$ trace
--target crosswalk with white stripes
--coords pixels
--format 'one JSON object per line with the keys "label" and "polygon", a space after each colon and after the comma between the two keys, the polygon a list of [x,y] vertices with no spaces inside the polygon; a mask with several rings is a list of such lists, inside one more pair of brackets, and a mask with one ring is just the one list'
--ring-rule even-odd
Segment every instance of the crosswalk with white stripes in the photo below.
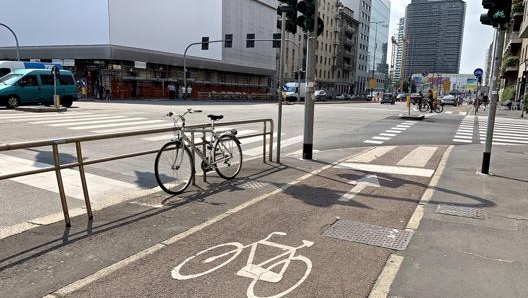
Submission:
{"label": "crosswalk with white stripes", "polygon": [[[493,133],[493,145],[528,145],[528,121],[521,119],[500,118],[495,118]],[[478,139],[477,141],[483,144],[486,142],[487,134],[488,120],[488,116],[481,116],[469,115],[464,118],[455,134],[453,141],[455,143],[472,143],[474,138]],[[478,125],[478,131],[474,132]]]}

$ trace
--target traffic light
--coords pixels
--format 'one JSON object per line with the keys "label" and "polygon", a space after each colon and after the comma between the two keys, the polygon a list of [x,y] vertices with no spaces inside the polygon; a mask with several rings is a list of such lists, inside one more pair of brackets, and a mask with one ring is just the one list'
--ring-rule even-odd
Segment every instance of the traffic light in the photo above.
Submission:
{"label": "traffic light", "polygon": [[255,34],[253,33],[249,34],[247,34],[246,43],[246,47],[249,48],[254,48],[255,46]]}
{"label": "traffic light", "polygon": [[51,70],[51,74],[56,77],[58,77],[60,74],[59,68],[56,66],[52,66]]}
{"label": "traffic light", "polygon": [[480,19],[481,23],[485,25],[490,25],[496,27],[505,28],[507,24],[509,24],[511,17],[511,12],[512,0],[482,0],[482,6],[486,9],[488,9],[488,12],[484,14],[481,14]]}
{"label": "traffic light", "polygon": [[[278,6],[277,10],[277,14],[281,17],[283,12],[286,13],[285,28],[286,31],[292,33],[292,34],[296,34],[297,30],[297,26],[296,22],[297,16],[297,0],[280,0],[278,1],[287,4]],[[281,29],[281,24],[283,24],[279,21],[278,20],[277,25],[278,29]]]}
{"label": "traffic light", "polygon": [[272,47],[275,48],[280,48],[281,44],[281,34],[279,33],[274,33],[273,36],[273,43]]}
{"label": "traffic light", "polygon": [[204,50],[208,50],[209,48],[209,37],[202,37],[201,49]]}
{"label": "traffic light", "polygon": [[[310,32],[314,32],[315,28],[315,0],[304,0],[297,3],[297,11],[301,12],[303,15],[299,16],[296,21],[297,25],[306,30]],[[319,16],[317,20],[318,24],[317,29],[317,36],[321,35],[324,29],[324,24],[322,19]]]}
{"label": "traffic light", "polygon": [[225,34],[224,43],[224,47],[227,48],[232,48],[233,34]]}

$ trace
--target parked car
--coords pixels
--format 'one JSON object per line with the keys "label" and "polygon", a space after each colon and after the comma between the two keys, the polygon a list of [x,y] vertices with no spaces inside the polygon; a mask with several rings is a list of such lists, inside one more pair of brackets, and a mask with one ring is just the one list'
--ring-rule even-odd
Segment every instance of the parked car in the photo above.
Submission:
{"label": "parked car", "polygon": [[380,104],[389,103],[393,105],[395,104],[395,97],[391,94],[386,94],[388,93],[384,94],[380,101]]}
{"label": "parked car", "polygon": [[396,100],[399,101],[405,101],[406,99],[406,94],[404,93],[398,93],[396,97]]}
{"label": "parked car", "polygon": [[329,97],[328,93],[324,90],[316,90],[314,94],[314,101],[326,101],[324,100],[329,99]]}
{"label": "parked car", "polygon": [[65,107],[71,107],[72,102],[78,100],[78,93],[76,81],[71,71],[63,70],[59,70],[59,74],[56,80],[56,85],[52,74],[50,70],[42,69],[18,69],[0,78],[0,105],[4,105],[8,108],[15,108],[20,105],[35,104],[42,104],[48,106],[54,104],[54,100],[55,90],[60,99],[60,104]]}
{"label": "parked car", "polygon": [[346,93],[342,93],[338,95],[337,94],[336,99],[341,100],[350,100],[352,98],[351,95],[350,95]]}
{"label": "parked car", "polygon": [[458,100],[454,95],[450,94],[446,95],[445,95],[441,98],[440,103],[442,106],[446,105],[450,105],[457,106],[458,104]]}

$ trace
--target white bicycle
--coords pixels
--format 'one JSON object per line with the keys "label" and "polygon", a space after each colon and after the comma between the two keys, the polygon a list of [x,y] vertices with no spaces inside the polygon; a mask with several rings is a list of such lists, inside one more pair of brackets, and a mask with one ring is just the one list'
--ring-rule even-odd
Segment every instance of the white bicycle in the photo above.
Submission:
{"label": "white bicycle", "polygon": [[[307,277],[310,273],[312,266],[311,260],[304,256],[300,255],[294,256],[297,250],[304,247],[309,247],[313,245],[312,241],[302,240],[302,245],[295,247],[290,246],[268,241],[273,235],[287,235],[283,232],[273,232],[263,239],[245,246],[238,242],[230,242],[214,246],[200,252],[186,259],[172,270],[171,274],[172,278],[179,280],[185,280],[200,277],[212,272],[226,265],[232,261],[241,253],[244,248],[251,247],[251,250],[246,265],[237,272],[237,275],[253,279],[246,292],[248,298],[282,297],[298,287]],[[276,283],[282,280],[283,276],[291,261],[300,261],[306,265],[306,271],[299,281],[295,284],[281,293],[269,296],[255,296],[254,289],[258,281],[263,281]],[[274,247],[281,249],[283,252],[259,264],[253,264],[256,249],[258,244]],[[195,273],[188,273],[194,268],[189,268],[191,261],[201,268]],[[282,266],[278,273],[272,271],[275,267]],[[214,250],[220,251],[218,255],[210,252]],[[203,264],[210,264],[211,268]],[[182,270],[183,266],[186,269]]]}

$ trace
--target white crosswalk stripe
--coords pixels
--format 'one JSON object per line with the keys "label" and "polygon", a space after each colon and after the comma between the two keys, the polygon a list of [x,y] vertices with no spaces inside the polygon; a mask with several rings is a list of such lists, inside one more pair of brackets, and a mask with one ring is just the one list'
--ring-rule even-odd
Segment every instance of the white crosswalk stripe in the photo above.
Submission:
{"label": "white crosswalk stripe", "polygon": [[[521,119],[498,118],[498,116],[495,120],[493,134],[493,145],[521,145],[528,144],[528,121]],[[486,143],[487,133],[487,128],[488,116],[481,116],[467,115],[462,121],[453,139],[453,142],[458,143],[472,143],[475,135],[476,140],[482,144]],[[478,123],[478,131],[475,132],[475,123]]]}
{"label": "white crosswalk stripe", "polygon": [[453,142],[458,143],[472,143],[474,127],[475,117],[473,116],[466,116],[462,121],[457,130],[453,139]]}
{"label": "white crosswalk stripe", "polygon": [[363,141],[363,143],[380,145],[396,136],[398,134],[410,128],[418,122],[416,121],[405,121],[401,123],[381,133],[380,133],[376,136],[374,136],[370,139]]}
{"label": "white crosswalk stripe", "polygon": [[[516,119],[496,118],[493,131],[492,145],[523,145],[528,144],[528,121],[521,119]],[[479,125],[479,140],[481,144],[485,144],[487,136],[487,125],[488,117],[478,117]]]}

